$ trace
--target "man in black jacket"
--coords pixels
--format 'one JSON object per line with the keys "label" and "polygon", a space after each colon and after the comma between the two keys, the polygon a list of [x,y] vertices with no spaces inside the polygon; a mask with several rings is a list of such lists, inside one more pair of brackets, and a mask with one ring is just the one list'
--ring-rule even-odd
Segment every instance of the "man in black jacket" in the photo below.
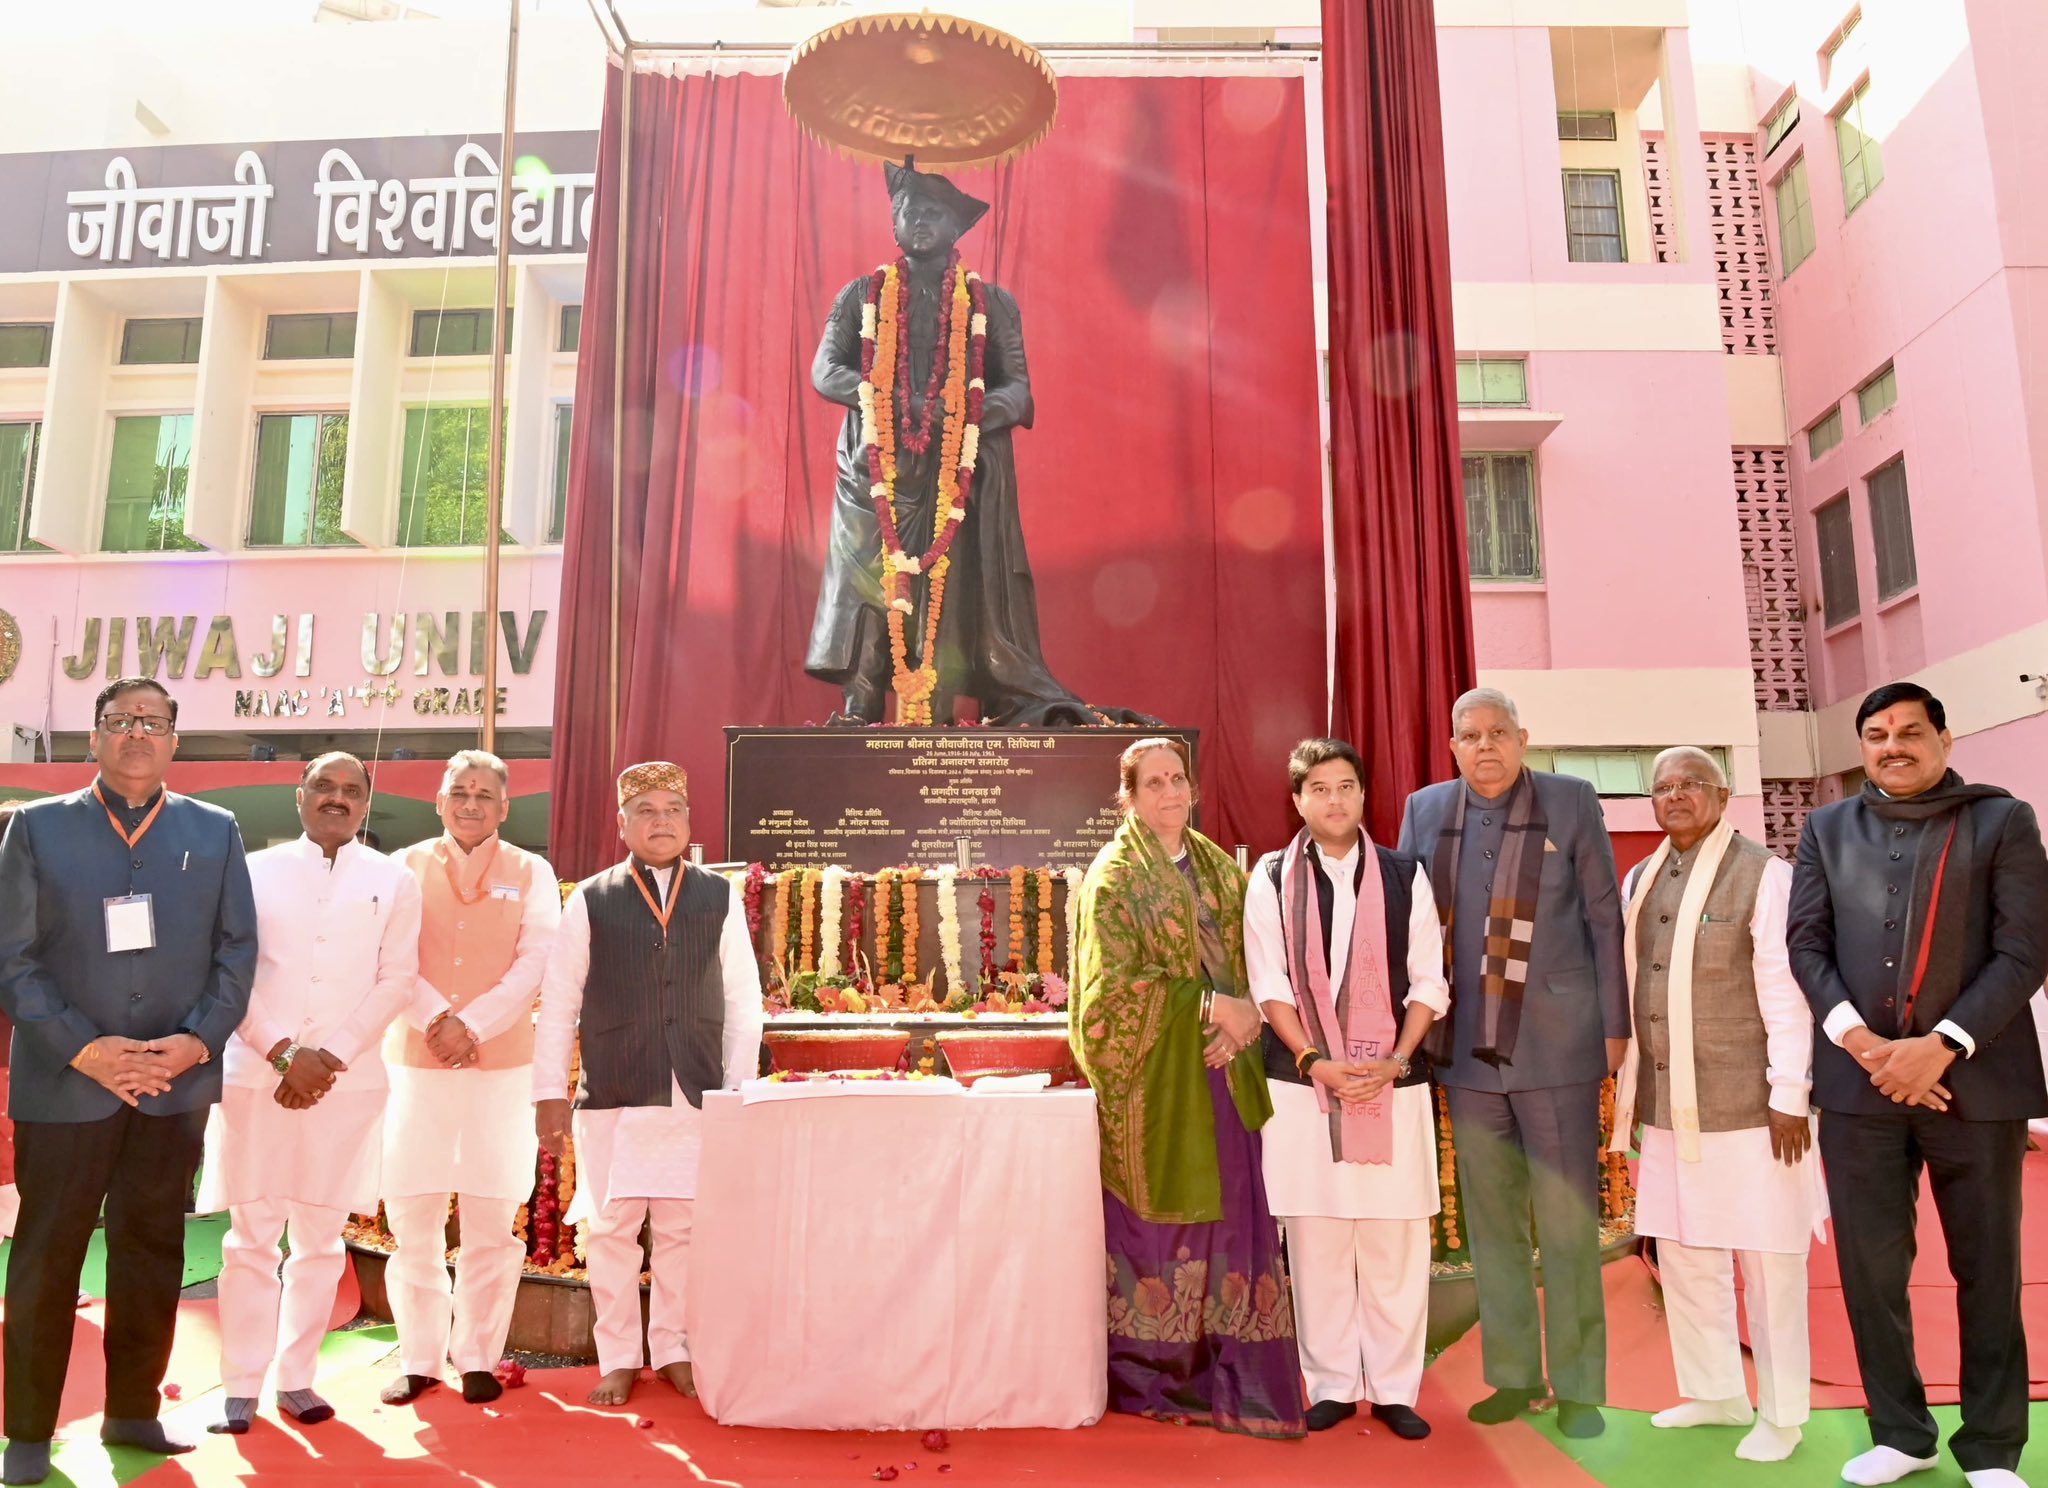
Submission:
{"label": "man in black jacket", "polygon": [[1928,1170],[1958,1290],[1963,1425],[1949,1443],[1974,1488],[2010,1488],[2028,1433],[2028,1366],[2020,1309],[2020,1182],[2029,1118],[2048,1113],[2039,1045],[2026,1005],[2048,970],[2048,860],[2032,808],[1997,787],[1967,784],[1947,766],[1952,744],[1940,701],[1914,683],[1891,683],[1866,697],[1856,717],[1867,782],[1858,796],[1814,811],[1801,834],[1789,920],[1791,964],[1827,1039],[1815,1043],[1813,1090],[1844,1291],[1870,1414],[1873,1448],[1846,1463],[1841,1476],[1853,1484],[1883,1484],[1936,1465],[1938,1438],[1913,1353],[1908,1295],[1921,1171]]}
{"label": "man in black jacket", "polygon": [[14,1121],[20,1213],[6,1277],[4,1482],[35,1483],[46,1477],[73,1335],[77,1281],[95,1223],[104,1209],[107,1242],[106,1403],[101,1440],[163,1453],[188,1451],[193,1443],[168,1434],[156,1419],[183,1274],[184,1215],[209,1111],[221,1096],[220,1055],[247,1008],[256,953],[253,897],[236,820],[221,808],[168,792],[162,783],[177,746],[175,701],[153,680],[130,676],[109,684],[97,697],[91,741],[99,776],[82,791],[32,803],[16,812],[0,852],[0,1006],[13,1021],[8,1109]]}

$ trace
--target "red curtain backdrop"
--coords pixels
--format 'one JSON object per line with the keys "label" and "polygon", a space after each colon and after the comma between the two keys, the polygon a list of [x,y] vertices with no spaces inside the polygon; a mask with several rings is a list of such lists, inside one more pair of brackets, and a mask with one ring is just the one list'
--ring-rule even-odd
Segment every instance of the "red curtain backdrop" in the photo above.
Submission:
{"label": "red curtain backdrop", "polygon": [[1447,217],[1434,15],[1430,0],[1323,0],[1325,154],[1328,184],[1332,529],[1336,574],[1336,661],[1332,712],[1335,730],[1358,746],[1367,767],[1368,827],[1379,840],[1392,844],[1408,794],[1453,773],[1448,708],[1475,677],[1458,436]]}
{"label": "red curtain backdrop", "polygon": [[[1083,696],[1202,729],[1203,828],[1222,842],[1275,846],[1292,827],[1282,762],[1291,743],[1324,721],[1325,634],[1316,368],[1303,89],[1298,78],[1065,77],[1058,123],[1047,143],[1000,171],[961,173],[958,184],[995,205],[961,243],[964,260],[1020,299],[1036,402],[1036,426],[1015,438],[1025,522],[1050,669]],[[586,875],[617,857],[612,777],[623,762],[666,756],[690,770],[694,833],[715,856],[723,844],[723,726],[823,722],[837,695],[801,671],[822,564],[840,410],[810,390],[809,367],[834,295],[895,252],[880,167],[852,165],[803,140],[783,111],[775,76],[636,76],[632,93],[627,274],[620,747],[607,751],[617,142],[621,73],[612,69],[586,288],[572,452],[557,693],[551,854],[564,874]]]}

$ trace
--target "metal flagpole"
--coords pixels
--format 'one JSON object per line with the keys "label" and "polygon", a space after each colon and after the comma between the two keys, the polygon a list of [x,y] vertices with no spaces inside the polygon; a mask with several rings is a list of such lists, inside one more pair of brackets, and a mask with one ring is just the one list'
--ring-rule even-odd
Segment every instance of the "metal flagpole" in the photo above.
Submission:
{"label": "metal flagpole", "polygon": [[511,206],[515,152],[515,126],[520,0],[508,0],[508,25],[503,130],[500,150],[498,195],[486,509],[484,613],[485,639],[479,733],[480,748],[496,752],[500,566],[503,499],[504,438],[510,278]]}

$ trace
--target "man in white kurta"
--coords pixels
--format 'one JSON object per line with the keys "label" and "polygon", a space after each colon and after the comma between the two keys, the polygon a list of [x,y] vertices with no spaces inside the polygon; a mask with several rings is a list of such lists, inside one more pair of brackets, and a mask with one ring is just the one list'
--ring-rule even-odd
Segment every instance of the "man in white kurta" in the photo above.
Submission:
{"label": "man in white kurta", "polygon": [[[619,777],[619,829],[629,853],[626,861],[581,883],[566,904],[542,988],[533,1064],[534,1123],[543,1146],[559,1158],[571,1125],[570,1102],[563,1098],[580,1032],[580,1066],[573,1122],[579,1182],[567,1222],[589,1221],[585,1249],[601,1379],[588,1398],[600,1406],[625,1402],[644,1362],[686,1396],[696,1392],[684,1330],[684,1301],[701,1136],[700,1102],[705,1089],[734,1089],[757,1070],[762,1018],[758,969],[741,899],[725,879],[682,862],[689,838],[686,776],[675,764],[656,762],[631,767]],[[644,1348],[639,1300],[643,1222],[651,1231],[651,1280]]]}
{"label": "man in white kurta", "polygon": [[[1723,817],[1729,792],[1718,762],[1701,750],[1683,747],[1661,753],[1653,769],[1653,807],[1668,837],[1626,881],[1626,941],[1635,1027],[1619,1080],[1613,1147],[1625,1151],[1635,1120],[1641,1121],[1635,1231],[1655,1239],[1681,1403],[1651,1418],[1658,1428],[1757,1423],[1736,1449],[1747,1460],[1781,1461],[1797,1447],[1811,1404],[1806,1255],[1827,1211],[1810,1130],[1812,1015],[1790,969],[1786,939],[1791,866],[1733,830]],[[1758,1380],[1757,1410],[1751,1409],[1737,1324],[1734,1270],[1739,1262]]]}
{"label": "man in white kurta", "polygon": [[[317,1360],[344,1263],[342,1229],[350,1211],[374,1211],[379,1192],[387,1079],[380,1047],[386,1028],[415,993],[420,917],[418,885],[400,866],[354,841],[370,799],[366,771],[352,755],[332,753],[310,762],[297,795],[305,836],[248,858],[257,914],[258,961],[247,1015],[224,1051],[224,1095],[207,1128],[199,1208],[230,1213],[219,1286],[225,1419],[210,1429],[238,1434],[247,1431],[265,1375],[275,1361],[279,1406],[303,1425],[328,1419],[334,1412],[312,1389]],[[279,1284],[280,1239],[289,1230],[290,1254]]]}
{"label": "man in white kurta", "polygon": [[[1363,831],[1362,765],[1351,745],[1315,738],[1298,745],[1288,763],[1295,804],[1305,828],[1291,848],[1260,861],[1245,895],[1245,949],[1252,991],[1268,1021],[1268,1069],[1274,1116],[1261,1134],[1268,1203],[1285,1230],[1311,1431],[1327,1429],[1356,1414],[1356,1401],[1368,1400],[1373,1415],[1404,1440],[1428,1436],[1429,1426],[1415,1411],[1424,1363],[1431,1250],[1429,1221],[1441,1204],[1429,1086],[1416,1051],[1433,1023],[1449,1009],[1440,922],[1424,867],[1375,845]],[[1347,988],[1354,999],[1367,976],[1387,993],[1386,1048],[1317,1048],[1308,1031],[1318,1023],[1306,976],[1290,969],[1291,915],[1282,909],[1299,870],[1321,880],[1312,891],[1303,883],[1304,926],[1322,935],[1329,988]],[[1346,1103],[1372,1107],[1391,1129],[1382,1160],[1338,1159],[1331,1115]],[[1348,977],[1361,897],[1377,904],[1385,937],[1369,937],[1384,964]]]}
{"label": "man in white kurta", "polygon": [[[386,1404],[405,1404],[438,1382],[452,1357],[466,1402],[486,1403],[503,1392],[494,1372],[506,1340],[524,1261],[524,1246],[514,1230],[516,1212],[533,1188],[537,1147],[531,1115],[533,1011],[561,912],[558,885],[547,861],[499,838],[510,811],[509,774],[501,759],[482,750],[463,750],[450,759],[436,800],[444,834],[392,855],[413,875],[422,893],[420,971],[415,998],[385,1038],[392,1093],[385,1123],[383,1190],[386,1216],[397,1244],[386,1277],[400,1348],[400,1374],[381,1393]],[[444,1250],[451,1197],[458,1215],[459,1247],[452,1292]]]}

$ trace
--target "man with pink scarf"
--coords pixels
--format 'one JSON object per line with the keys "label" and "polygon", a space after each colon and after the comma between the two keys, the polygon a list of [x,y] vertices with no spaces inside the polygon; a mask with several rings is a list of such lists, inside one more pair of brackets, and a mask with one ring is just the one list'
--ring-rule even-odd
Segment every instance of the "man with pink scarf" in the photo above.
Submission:
{"label": "man with pink scarf", "polygon": [[1363,829],[1363,768],[1356,750],[1343,741],[1318,737],[1298,743],[1289,760],[1290,787],[1304,827],[1287,848],[1263,858],[1248,885],[1245,913],[1246,959],[1252,990],[1268,1022],[1263,1041],[1275,1115],[1265,1130],[1263,1169],[1271,1207],[1285,1231],[1312,1432],[1354,1416],[1359,1399],[1398,1437],[1420,1440],[1431,1428],[1415,1411],[1424,1363],[1430,1256],[1429,1220],[1440,1207],[1424,1038],[1449,1008],[1439,916],[1423,864],[1374,843]]}

